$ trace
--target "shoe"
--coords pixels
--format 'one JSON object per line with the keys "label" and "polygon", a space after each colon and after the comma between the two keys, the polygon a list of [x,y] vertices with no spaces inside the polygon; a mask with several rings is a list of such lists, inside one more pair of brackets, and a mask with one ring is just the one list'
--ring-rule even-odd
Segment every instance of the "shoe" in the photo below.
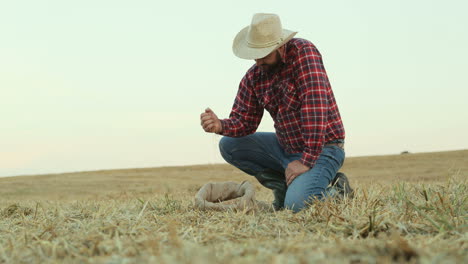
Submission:
{"label": "shoe", "polygon": [[286,193],[285,189],[284,191],[282,190],[275,189],[273,190],[274,200],[272,204],[275,211],[279,211],[284,209],[284,202]]}
{"label": "shoe", "polygon": [[284,203],[287,187],[286,183],[282,174],[277,172],[271,171],[264,171],[255,175],[256,179],[265,187],[272,190],[274,195],[273,208],[277,211],[284,209]]}
{"label": "shoe", "polygon": [[346,197],[351,198],[355,197],[354,196],[354,191],[351,187],[349,181],[347,177],[344,173],[340,172],[338,172],[333,180],[332,179],[331,185],[336,188],[336,189],[341,197],[342,198]]}

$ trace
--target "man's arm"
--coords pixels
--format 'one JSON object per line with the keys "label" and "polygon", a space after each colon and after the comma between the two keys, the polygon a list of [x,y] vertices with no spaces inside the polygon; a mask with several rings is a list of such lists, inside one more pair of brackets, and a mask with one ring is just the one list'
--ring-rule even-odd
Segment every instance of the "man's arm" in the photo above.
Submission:
{"label": "man's arm", "polygon": [[305,147],[300,162],[310,168],[314,166],[317,159],[322,151],[324,143],[324,135],[326,128],[327,114],[329,106],[328,104],[329,100],[328,95],[330,87],[329,81],[325,70],[321,56],[317,49],[313,46],[305,46],[299,52],[299,58],[296,64],[296,74],[299,96],[302,102],[301,111],[302,134],[305,143]]}
{"label": "man's arm", "polygon": [[253,90],[253,88],[246,75],[240,82],[239,89],[231,112],[229,118],[221,120],[222,131],[219,133],[225,136],[234,137],[242,137],[254,133],[258,127],[263,115],[263,108],[258,102],[257,98]]}

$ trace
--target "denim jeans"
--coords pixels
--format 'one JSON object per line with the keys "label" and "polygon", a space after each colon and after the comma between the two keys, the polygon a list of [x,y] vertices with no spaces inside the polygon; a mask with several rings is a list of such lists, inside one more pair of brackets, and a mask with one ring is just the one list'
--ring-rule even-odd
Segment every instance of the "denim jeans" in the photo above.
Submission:
{"label": "denim jeans", "polygon": [[[275,133],[267,132],[259,132],[240,138],[223,137],[219,145],[221,154],[226,161],[234,166],[251,175],[256,176],[267,171],[271,171],[276,172],[277,181],[286,184],[284,172],[290,162],[301,159],[302,153],[286,153],[282,148],[279,143]],[[313,167],[306,172],[296,177],[293,181],[287,188],[284,200],[284,207],[297,212],[304,208],[315,199],[320,200],[328,196],[334,196],[333,188],[327,187],[343,164],[345,158],[345,154],[344,150],[336,146],[324,146],[323,150]]]}

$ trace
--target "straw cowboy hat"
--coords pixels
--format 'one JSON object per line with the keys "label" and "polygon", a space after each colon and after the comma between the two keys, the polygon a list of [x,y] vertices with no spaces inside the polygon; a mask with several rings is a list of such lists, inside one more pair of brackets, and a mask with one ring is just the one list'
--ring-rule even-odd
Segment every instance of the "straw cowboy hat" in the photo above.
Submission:
{"label": "straw cowboy hat", "polygon": [[275,14],[258,13],[253,15],[251,25],[244,28],[237,34],[233,42],[233,51],[236,56],[245,59],[257,59],[265,57],[273,51],[280,47],[294,37],[297,32],[290,31],[282,28],[281,22],[279,16]]}

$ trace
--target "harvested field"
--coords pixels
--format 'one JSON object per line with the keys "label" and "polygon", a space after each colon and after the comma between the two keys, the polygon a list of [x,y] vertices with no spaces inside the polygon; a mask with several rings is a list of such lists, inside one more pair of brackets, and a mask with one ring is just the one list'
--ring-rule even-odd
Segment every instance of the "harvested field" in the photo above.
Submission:
{"label": "harvested field", "polygon": [[356,196],[353,200],[319,202],[296,215],[288,211],[274,212],[209,212],[193,210],[193,198],[198,189],[207,182],[249,180],[256,185],[258,200],[271,201],[272,195],[248,176],[228,165],[211,165],[98,171],[0,178],[0,263],[245,263],[458,263],[468,263],[467,202],[468,150],[446,152],[348,158],[343,169],[356,189]]}

